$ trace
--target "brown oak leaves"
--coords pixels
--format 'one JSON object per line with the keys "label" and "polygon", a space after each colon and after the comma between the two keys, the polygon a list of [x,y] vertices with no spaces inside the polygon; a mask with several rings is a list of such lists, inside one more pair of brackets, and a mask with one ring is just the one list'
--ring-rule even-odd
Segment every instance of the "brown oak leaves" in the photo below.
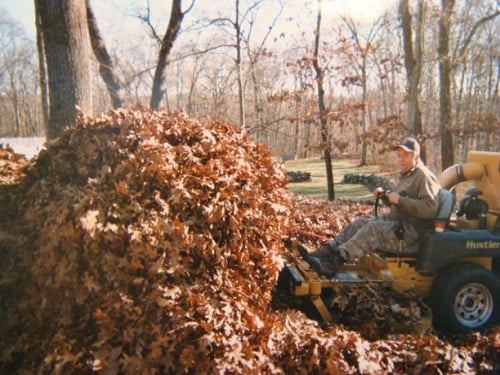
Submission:
{"label": "brown oak leaves", "polygon": [[146,374],[177,373],[404,373],[414,367],[439,371],[488,368],[495,354],[489,351],[492,336],[476,337],[468,348],[460,350],[432,336],[407,335],[371,342],[359,334],[336,325],[322,328],[297,310],[273,310],[271,300],[279,271],[289,246],[299,240],[292,228],[301,227],[333,236],[340,227],[369,209],[360,205],[321,213],[311,200],[298,199],[286,192],[286,176],[267,150],[230,125],[221,122],[201,123],[181,113],[154,112],[143,107],[116,110],[97,118],[80,117],[76,125],[46,147],[33,162],[12,161],[12,153],[1,149],[0,268],[1,317],[0,372],[87,373],[94,371],[103,374],[134,373]]}

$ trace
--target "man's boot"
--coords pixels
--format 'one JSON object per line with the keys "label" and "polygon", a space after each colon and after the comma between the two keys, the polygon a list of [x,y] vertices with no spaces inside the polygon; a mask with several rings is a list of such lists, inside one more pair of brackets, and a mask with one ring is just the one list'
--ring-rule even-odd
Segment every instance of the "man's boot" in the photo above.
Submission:
{"label": "man's boot", "polygon": [[310,264],[314,271],[316,271],[319,275],[323,275],[329,278],[333,277],[337,273],[339,266],[345,262],[337,248],[335,251],[331,252],[328,258],[321,259],[310,255],[306,260]]}
{"label": "man's boot", "polygon": [[335,240],[331,240],[329,241],[328,241],[319,249],[310,253],[309,256],[317,258],[320,260],[329,259],[332,255],[333,253],[338,252],[338,244]]}
{"label": "man's boot", "polygon": [[334,240],[330,240],[323,247],[316,251],[310,252],[308,248],[302,244],[298,244],[298,250],[301,255],[311,266],[318,274],[328,277],[333,277],[337,271],[339,265],[345,263],[338,249],[338,243]]}
{"label": "man's boot", "polygon": [[332,253],[337,251],[338,243],[334,240],[330,240],[323,245],[320,249],[314,251],[310,251],[304,244],[298,244],[298,250],[301,255],[306,261],[308,257],[314,257],[320,260],[328,259]]}

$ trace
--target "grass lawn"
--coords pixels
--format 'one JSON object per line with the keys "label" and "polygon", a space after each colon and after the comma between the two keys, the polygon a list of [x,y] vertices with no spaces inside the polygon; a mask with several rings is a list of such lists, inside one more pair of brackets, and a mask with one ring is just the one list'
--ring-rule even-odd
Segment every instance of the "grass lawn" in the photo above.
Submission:
{"label": "grass lawn", "polygon": [[[311,173],[311,181],[307,182],[291,183],[288,184],[288,189],[294,193],[320,199],[327,199],[328,197],[326,178],[326,169],[324,160],[316,159],[306,159],[302,160],[285,161],[285,169],[288,171],[299,171]],[[333,160],[332,165],[334,180],[334,185],[335,199],[344,199],[363,200],[372,198],[372,191],[363,185],[351,184],[346,184],[342,183],[345,174],[377,174],[380,170],[375,166],[359,166],[359,161],[355,159],[350,160]]]}

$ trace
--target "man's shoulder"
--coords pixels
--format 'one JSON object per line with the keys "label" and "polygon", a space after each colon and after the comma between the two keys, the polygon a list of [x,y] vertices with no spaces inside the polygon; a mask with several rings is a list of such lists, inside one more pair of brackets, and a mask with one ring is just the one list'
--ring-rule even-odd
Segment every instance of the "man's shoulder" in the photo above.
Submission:
{"label": "man's shoulder", "polygon": [[422,183],[426,185],[428,190],[432,191],[432,195],[435,197],[438,193],[441,188],[441,186],[439,180],[432,170],[426,166],[422,163],[422,164],[418,169],[418,174],[421,176],[417,178],[422,182],[420,183]]}
{"label": "man's shoulder", "polygon": [[436,174],[427,166],[423,163],[419,163],[416,167],[416,171],[418,171],[426,176],[431,176],[434,178],[436,178]]}

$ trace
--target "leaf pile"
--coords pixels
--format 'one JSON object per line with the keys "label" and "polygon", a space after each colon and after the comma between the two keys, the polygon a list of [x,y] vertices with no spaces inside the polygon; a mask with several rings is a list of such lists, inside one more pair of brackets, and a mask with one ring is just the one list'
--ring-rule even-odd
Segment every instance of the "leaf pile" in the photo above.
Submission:
{"label": "leaf pile", "polygon": [[4,208],[0,210],[0,245],[3,243],[12,241],[16,242],[13,237],[2,224],[10,222],[12,211],[7,208],[13,204],[12,200],[10,198],[11,191],[16,188],[16,184],[24,177],[23,170],[29,163],[25,156],[14,152],[12,148],[8,145],[0,144],[0,207]]}
{"label": "leaf pile", "polygon": [[305,242],[314,247],[319,247],[327,240],[334,238],[340,230],[351,222],[360,217],[373,216],[373,205],[369,205],[364,203],[360,203],[337,201],[325,201],[302,196],[294,196],[289,203],[292,208],[293,214],[290,219],[290,228],[295,240],[299,242]]}
{"label": "leaf pile", "polygon": [[26,174],[7,195],[12,204],[0,207],[0,223],[16,240],[0,242],[0,312],[2,317],[0,349],[0,373],[44,373],[279,373],[406,373],[411,369],[448,372],[490,370],[496,355],[498,330],[487,336],[473,336],[466,348],[459,348],[432,336],[407,335],[371,342],[356,333],[336,325],[322,328],[297,310],[273,310],[271,298],[287,246],[299,239],[293,229],[296,225],[315,231],[328,225],[331,234],[368,208],[356,205],[328,216],[306,208],[308,202],[285,193],[286,176],[267,151],[230,125],[218,122],[202,124],[180,113],[153,112],[141,107],[110,112],[101,118],[80,117],[76,125],[51,144],[21,173]]}
{"label": "leaf pile", "polygon": [[19,278],[30,303],[17,312],[20,321],[11,323],[14,328],[24,325],[25,329],[12,348],[32,342],[32,332],[47,332],[41,351],[50,354],[54,346],[61,349],[45,358],[45,366],[55,366],[62,360],[85,368],[90,360],[93,371],[111,367],[131,371],[153,368],[169,371],[175,369],[200,367],[216,369],[218,353],[233,352],[235,357],[223,365],[239,367],[241,361],[248,357],[249,368],[253,367],[255,342],[240,343],[238,339],[264,328],[262,312],[267,310],[279,267],[277,254],[282,247],[283,225],[288,213],[282,197],[282,189],[286,182],[283,172],[272,161],[269,153],[227,124],[217,123],[206,126],[182,115],[137,109],[117,112],[95,120],[82,117],[76,127],[42,151],[23,183],[16,199],[23,208],[25,224],[32,228],[28,240],[32,247],[15,252],[25,266]]}
{"label": "leaf pile", "polygon": [[27,165],[29,161],[23,155],[15,153],[9,145],[0,144],[0,185],[10,185],[16,182],[18,178],[22,176],[21,170]]}

